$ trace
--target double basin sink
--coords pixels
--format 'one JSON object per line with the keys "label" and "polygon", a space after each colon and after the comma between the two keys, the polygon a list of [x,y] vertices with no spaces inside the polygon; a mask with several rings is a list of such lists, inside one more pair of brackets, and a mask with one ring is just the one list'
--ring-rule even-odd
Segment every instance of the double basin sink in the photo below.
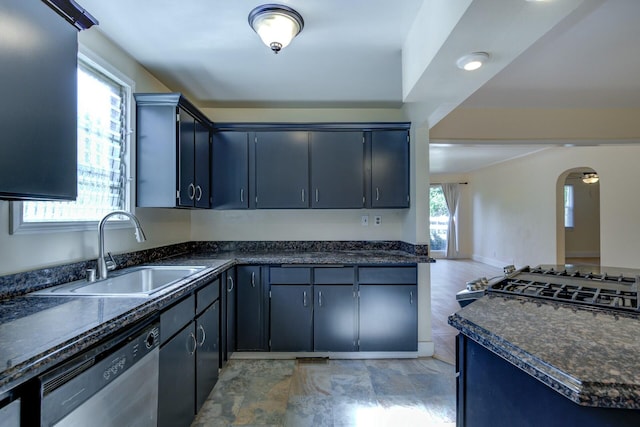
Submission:
{"label": "double basin sink", "polygon": [[201,266],[194,266],[155,265],[132,267],[111,273],[108,278],[91,282],[84,280],[80,280],[34,292],[32,295],[65,296],[130,297],[149,297],[173,284],[194,274],[207,267]]}

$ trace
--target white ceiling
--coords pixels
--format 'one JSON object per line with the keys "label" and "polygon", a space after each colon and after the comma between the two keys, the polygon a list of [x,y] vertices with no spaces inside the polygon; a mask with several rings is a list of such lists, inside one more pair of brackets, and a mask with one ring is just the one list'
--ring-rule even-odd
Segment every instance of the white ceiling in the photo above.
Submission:
{"label": "white ceiling", "polygon": [[[400,107],[405,102],[428,105],[424,114],[432,124],[458,106],[477,108],[488,107],[583,108],[640,107],[640,4],[640,0],[550,0],[544,3],[521,0],[322,0],[314,1],[292,0],[281,2],[297,10],[305,20],[304,30],[286,49],[274,56],[247,24],[248,13],[261,2],[254,0],[192,0],[179,2],[166,0],[77,0],[101,22],[98,29],[136,59],[173,90],[183,92],[200,106],[287,107]],[[539,145],[475,144],[467,142],[462,146],[455,144],[433,144],[430,151],[432,173],[462,173],[544,148]],[[403,60],[426,57],[436,34],[429,31],[450,16],[452,4],[464,12],[457,23],[433,50],[433,55],[410,88],[403,73]],[[455,58],[474,50],[488,50],[492,55],[491,62],[477,73],[464,73],[454,67]],[[413,35],[412,52],[402,50]]]}

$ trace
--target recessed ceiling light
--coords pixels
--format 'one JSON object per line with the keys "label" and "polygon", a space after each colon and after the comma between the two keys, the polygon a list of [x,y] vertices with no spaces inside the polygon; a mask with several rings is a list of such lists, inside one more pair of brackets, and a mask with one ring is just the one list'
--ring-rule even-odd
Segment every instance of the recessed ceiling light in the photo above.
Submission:
{"label": "recessed ceiling light", "polygon": [[475,52],[470,54],[462,56],[458,59],[456,63],[459,68],[467,71],[471,71],[479,69],[489,58],[489,54],[485,52]]}

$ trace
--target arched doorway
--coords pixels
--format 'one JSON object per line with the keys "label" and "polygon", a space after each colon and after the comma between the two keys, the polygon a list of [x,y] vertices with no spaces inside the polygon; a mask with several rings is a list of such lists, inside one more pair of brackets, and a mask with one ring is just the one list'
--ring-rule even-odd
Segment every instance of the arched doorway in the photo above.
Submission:
{"label": "arched doorway", "polygon": [[600,264],[600,187],[599,176],[593,168],[582,167],[565,171],[558,179],[557,193],[557,245],[558,249],[556,261],[560,264]]}

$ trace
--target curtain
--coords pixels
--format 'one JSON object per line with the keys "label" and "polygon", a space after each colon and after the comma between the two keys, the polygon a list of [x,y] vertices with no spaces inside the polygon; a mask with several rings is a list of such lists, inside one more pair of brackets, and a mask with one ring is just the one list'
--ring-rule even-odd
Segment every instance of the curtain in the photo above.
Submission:
{"label": "curtain", "polygon": [[457,226],[455,219],[460,195],[459,186],[457,183],[450,183],[441,185],[449,214],[449,218],[447,238],[447,252],[446,254],[447,258],[453,258],[457,257],[459,251],[458,247]]}

